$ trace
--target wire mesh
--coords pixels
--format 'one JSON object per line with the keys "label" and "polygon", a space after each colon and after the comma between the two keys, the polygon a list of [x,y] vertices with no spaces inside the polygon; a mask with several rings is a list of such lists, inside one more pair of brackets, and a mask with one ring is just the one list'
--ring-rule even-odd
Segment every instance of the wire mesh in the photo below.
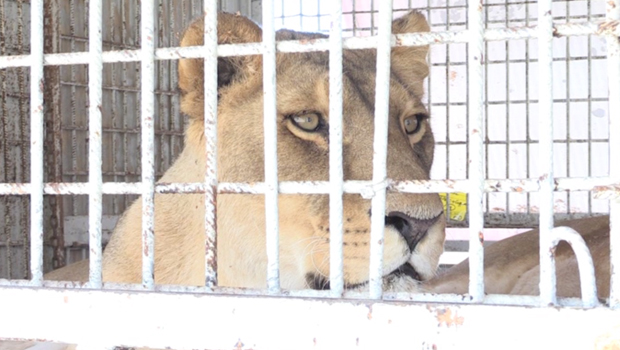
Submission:
{"label": "wire mesh", "polygon": [[[608,132],[609,113],[607,105],[606,46],[604,37],[587,35],[554,38],[553,67],[555,72],[553,98],[555,127],[553,142],[555,152],[554,171],[556,177],[605,177],[609,175]],[[538,50],[535,38],[484,43],[484,84],[485,174],[488,179],[538,178],[540,173],[536,159],[539,147],[538,116]],[[465,43],[433,45],[430,57],[431,71],[427,84],[427,105],[431,112],[435,138],[437,143],[432,179],[466,179],[469,169],[466,159],[469,152],[467,109],[468,98],[467,77],[467,51]],[[484,196],[485,222],[491,227],[531,227],[537,224],[539,209],[539,194],[519,193],[491,193]],[[394,15],[399,16],[411,9],[421,10],[428,19],[432,31],[467,30],[467,5],[465,0],[438,0],[416,1],[394,0]],[[537,26],[537,1],[491,0],[483,2],[482,14],[485,29]],[[316,2],[276,1],[277,25],[298,30],[325,32],[329,30],[328,12],[321,10]],[[590,216],[609,212],[608,201],[586,191],[555,192],[553,203],[556,219]],[[376,34],[378,2],[369,0],[343,1],[344,36],[367,36]],[[579,24],[602,20],[605,16],[605,3],[600,1],[553,1],[552,6],[553,24]],[[468,227],[468,219],[464,212],[467,202],[463,195],[448,195],[448,209],[451,227]]]}

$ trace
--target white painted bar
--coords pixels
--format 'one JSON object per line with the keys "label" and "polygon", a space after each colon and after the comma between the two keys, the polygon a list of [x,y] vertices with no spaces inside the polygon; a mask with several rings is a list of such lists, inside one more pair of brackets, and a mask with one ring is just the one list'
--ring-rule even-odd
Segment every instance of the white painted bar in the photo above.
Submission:
{"label": "white painted bar", "polygon": [[88,65],[89,106],[88,110],[89,116],[89,181],[88,185],[90,190],[88,214],[89,220],[89,282],[92,288],[100,288],[102,284],[102,185],[102,94],[103,67],[102,55],[102,0],[89,0],[89,53],[91,57]]}
{"label": "white painted bar", "polygon": [[483,242],[484,214],[483,201],[485,174],[483,111],[484,98],[483,87],[484,82],[483,71],[484,59],[483,55],[484,49],[482,6],[481,0],[468,0],[468,28],[470,39],[468,46],[468,98],[469,149],[468,153],[469,159],[469,173],[470,189],[468,194],[469,236],[469,295],[478,302],[484,299],[484,254]]}
{"label": "white painted bar", "polygon": [[[145,346],[156,348],[194,349],[198,348],[223,349],[234,347],[261,349],[387,349],[400,348],[404,344],[412,348],[427,349],[431,343],[438,349],[477,349],[496,348],[499,340],[509,341],[509,348],[591,349],[600,344],[618,321],[618,312],[605,308],[593,308],[586,312],[578,308],[542,308],[472,305],[421,304],[416,303],[359,301],[353,303],[349,301],[270,297],[258,299],[253,297],[132,292],[72,291],[20,288],[0,288],[4,300],[28,299],[29,303],[5,303],[2,310],[13,317],[0,317],[0,337],[31,339],[35,338],[72,343],[96,343],[102,345]],[[92,324],[106,324],[104,332]],[[516,329],[528,336],[515,336]],[[279,330],[278,336],[274,336],[273,329]],[[84,316],[76,319],[76,313]]]}
{"label": "white painted bar", "polygon": [[217,9],[217,0],[204,0],[204,7],[205,16],[204,21],[204,50],[205,54],[204,67],[204,132],[206,149],[205,202],[205,286],[212,287],[217,286],[217,259],[216,242],[217,212],[217,188],[218,184],[217,173],[217,143],[218,81],[218,66]]}
{"label": "white painted bar", "polygon": [[538,62],[539,92],[539,110],[538,114],[539,122],[539,163],[540,179],[539,204],[540,212],[539,216],[540,228],[540,289],[541,305],[556,305],[556,288],[555,263],[551,249],[552,231],[554,224],[554,199],[553,189],[554,185],[553,158],[553,77],[552,71],[553,57],[553,20],[551,10],[551,0],[539,0],[538,5],[538,48],[539,58]]}
{"label": "white painted bar", "polygon": [[30,127],[30,179],[31,183],[30,206],[30,261],[31,285],[40,286],[43,279],[43,208],[44,154],[44,73],[43,65],[44,55],[44,0],[33,0],[30,4],[30,15],[31,21],[30,34],[31,38],[30,47],[33,66],[30,69],[30,114],[31,118]]}
{"label": "white painted bar", "polygon": [[[443,31],[441,32],[417,33],[401,34],[395,35],[396,41],[391,44],[394,46],[429,45],[451,43],[464,43],[469,42],[469,34],[465,31]],[[612,35],[620,36],[620,26],[615,26],[613,21],[608,22],[590,22],[575,24],[559,24],[554,26],[555,36]],[[536,38],[538,34],[538,26],[526,27],[496,28],[484,30],[484,41],[497,41]],[[327,51],[329,47],[329,39],[316,39],[311,42],[305,41],[288,41],[276,43],[277,52],[300,52]],[[184,58],[200,58],[205,56],[202,45],[193,47],[163,48],[156,49],[155,60],[166,60]],[[44,60],[44,65],[66,65],[89,64],[89,52],[70,53],[46,54]],[[220,45],[218,49],[218,56],[234,56],[262,54],[262,44],[249,43],[251,44],[228,44]],[[120,62],[140,62],[141,50],[111,50],[103,53],[103,63]],[[348,37],[343,39],[343,49],[363,49],[376,48],[376,37]],[[24,67],[32,65],[32,57],[28,55],[13,55],[11,56],[0,56],[0,68]]]}
{"label": "white painted bar", "polygon": [[148,289],[152,289],[154,285],[154,194],[155,182],[154,153],[155,81],[155,64],[154,55],[156,42],[155,21],[156,11],[153,1],[142,1],[141,6],[141,133],[141,151],[142,211],[142,284]]}
{"label": "white painted bar", "polygon": [[329,216],[330,224],[330,290],[335,297],[341,296],[344,290],[343,263],[343,184],[344,180],[343,165],[342,135],[343,113],[343,70],[342,25],[342,1],[332,1],[329,60],[329,99],[330,103],[329,110],[329,161],[330,173],[329,177],[330,187],[329,191],[330,199],[329,205],[330,211]]}
{"label": "white painted bar", "polygon": [[263,26],[263,87],[264,109],[264,136],[265,158],[265,200],[267,259],[267,283],[269,291],[273,293],[278,293],[280,289],[279,268],[279,226],[278,203],[277,146],[276,69],[276,59],[275,28],[273,0],[262,1],[263,10],[262,14]]}
{"label": "white painted bar", "polygon": [[[607,35],[607,72],[609,88],[609,162],[610,178],[614,179],[616,182],[620,182],[620,89],[620,44],[618,35]],[[612,270],[610,297],[610,306],[613,308],[620,308],[620,195],[614,199],[610,200],[610,226],[611,272]],[[609,0],[607,3],[607,20],[611,22],[615,21],[617,27],[620,20],[620,0]]]}
{"label": "white painted bar", "polygon": [[551,232],[552,240],[551,244],[554,249],[558,245],[560,241],[565,241],[569,243],[574,252],[578,262],[581,291],[583,306],[587,308],[594,307],[599,305],[598,298],[593,261],[588,248],[582,236],[576,231],[569,227],[556,227]]}
{"label": "white painted bar", "polygon": [[392,19],[392,0],[385,0],[380,3],[378,25],[375,100],[374,131],[373,146],[374,153],[373,158],[373,170],[372,185],[370,250],[369,275],[369,298],[378,299],[382,297],[383,251],[386,199],[387,175],[387,153],[389,110],[389,96],[391,65],[391,47],[392,35],[391,31]]}
{"label": "white painted bar", "polygon": [[[620,183],[608,177],[598,178],[556,178],[553,191],[593,191],[597,199],[615,199],[620,198]],[[387,181],[387,190],[393,192],[416,193],[466,193],[470,188],[470,180],[416,180],[414,181]],[[484,192],[489,193],[504,193],[515,192],[519,193],[536,192],[540,190],[539,179],[493,179],[484,181]],[[284,181],[279,183],[279,192],[285,194],[329,194],[329,181]],[[44,194],[55,195],[76,195],[89,193],[89,183],[44,183]],[[155,188],[156,193],[204,193],[206,187],[204,183],[156,183]],[[240,193],[261,194],[265,192],[264,182],[250,183],[231,183],[223,182],[218,184],[218,193]],[[139,183],[105,182],[102,189],[104,194],[141,194],[142,188]],[[1,183],[0,188],[0,195],[29,195],[31,191],[31,183]],[[353,193],[360,194],[372,191],[372,181],[362,181],[350,180],[344,182],[344,193]]]}
{"label": "white painted bar", "polygon": [[[474,302],[472,297],[468,295],[394,292],[385,292],[382,300],[414,302],[427,302],[461,304],[472,304],[516,306],[540,307],[539,296],[506,295],[498,294],[488,294],[482,302]],[[190,293],[210,295],[245,296],[274,296],[264,289],[240,289],[225,287],[217,287],[213,288],[205,287],[173,285],[156,285],[152,291],[163,293],[170,293],[185,294]],[[303,290],[283,290],[278,296],[306,298],[319,298],[329,300],[334,299],[332,292],[327,290],[318,290],[307,289]],[[104,282],[101,290],[105,291],[134,293],[148,291],[140,284],[131,284]],[[92,290],[87,283],[64,281],[44,281],[42,287],[47,288],[73,290]],[[0,279],[0,294],[5,288],[31,288],[30,281]],[[345,290],[342,296],[343,299],[356,300],[368,299],[368,292],[356,290]],[[558,298],[558,306],[583,307],[583,301],[578,298]]]}

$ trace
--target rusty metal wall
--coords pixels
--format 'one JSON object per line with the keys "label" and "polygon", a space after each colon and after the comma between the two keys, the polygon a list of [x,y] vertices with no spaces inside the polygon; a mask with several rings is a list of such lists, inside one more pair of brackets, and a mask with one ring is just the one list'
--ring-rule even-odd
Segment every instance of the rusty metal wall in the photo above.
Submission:
{"label": "rusty metal wall", "polygon": [[[103,64],[103,182],[140,182],[140,64],[136,62]],[[62,172],[62,182],[87,182],[88,176],[87,65],[60,67],[59,75],[60,91],[60,109],[57,117],[60,121]],[[155,152],[157,177],[161,176],[182,150],[185,120],[179,109],[179,95],[177,89],[177,62],[172,60],[156,62]],[[140,48],[140,22],[139,1],[112,0],[104,2],[103,13],[103,51]],[[202,11],[202,1],[164,0],[158,2],[158,47],[177,46],[182,32],[192,19],[200,15]],[[83,0],[60,1],[59,15],[59,52],[71,52],[86,51],[88,43],[87,1]],[[73,255],[69,255],[64,262],[70,262],[82,259],[83,253],[74,248],[87,243],[87,196],[64,196],[62,200],[64,215],[63,224],[64,246],[72,246]],[[109,234],[119,216],[137,196],[116,195],[103,197],[104,232]]]}
{"label": "rusty metal wall", "polygon": [[[30,182],[29,173],[29,83],[29,69],[22,67],[0,70],[0,182]],[[28,265],[29,257],[28,252],[24,247],[29,245],[27,227],[29,219],[29,198],[24,196],[0,196],[0,277],[23,278],[28,276]],[[29,53],[30,38],[29,31],[29,15],[30,7],[29,2],[13,0],[1,0],[0,5],[0,55],[14,55]]]}
{"label": "rusty metal wall", "polygon": [[[86,64],[45,68],[45,101],[46,107],[45,162],[46,182],[88,182],[88,77]],[[103,83],[103,182],[140,182],[140,66],[138,62],[104,64]],[[12,183],[29,182],[29,85],[28,68],[0,69],[0,182]],[[87,196],[45,196],[45,271],[50,270],[87,257],[88,205]],[[179,109],[179,95],[177,89],[177,60],[156,62],[156,99],[155,138],[156,173],[159,178],[182,150],[185,120]],[[28,260],[29,202],[27,196],[0,196],[0,278],[28,278]],[[88,0],[51,0],[45,2],[45,53],[83,52],[88,50]],[[136,49],[140,47],[140,8],[138,0],[108,0],[103,4],[103,50]],[[23,0],[0,0],[0,55],[28,54],[30,4]],[[198,0],[159,0],[157,21],[158,47],[178,46],[180,35],[189,22],[202,13],[202,2]],[[137,196],[110,195],[103,198],[104,234],[109,234],[119,216]]]}

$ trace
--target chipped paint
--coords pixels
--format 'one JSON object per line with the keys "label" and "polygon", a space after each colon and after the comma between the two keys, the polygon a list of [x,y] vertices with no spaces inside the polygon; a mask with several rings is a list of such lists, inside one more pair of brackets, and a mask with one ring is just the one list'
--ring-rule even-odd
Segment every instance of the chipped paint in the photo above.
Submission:
{"label": "chipped paint", "polygon": [[452,308],[446,308],[444,309],[436,309],[436,318],[438,322],[438,326],[440,327],[443,325],[447,327],[458,326],[462,326],[464,322],[464,317],[458,316],[458,310],[455,310],[453,316]]}

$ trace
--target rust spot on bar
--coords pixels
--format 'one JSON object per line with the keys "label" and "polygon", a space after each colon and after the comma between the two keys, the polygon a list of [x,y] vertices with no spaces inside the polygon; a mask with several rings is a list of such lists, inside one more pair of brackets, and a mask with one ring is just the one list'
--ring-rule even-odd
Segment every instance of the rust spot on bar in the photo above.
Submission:
{"label": "rust spot on bar", "polygon": [[149,256],[148,251],[148,244],[145,242],[143,245],[143,255],[148,257]]}
{"label": "rust spot on bar", "polygon": [[594,192],[612,192],[617,195],[620,195],[620,184],[616,184],[618,185],[600,186],[594,186],[592,190]]}
{"label": "rust spot on bar", "polygon": [[606,21],[600,24],[597,30],[597,34],[602,35],[611,35],[615,36],[615,34],[614,34],[618,27],[620,23],[620,21],[616,20],[612,20],[610,21]]}
{"label": "rust spot on bar", "polygon": [[436,309],[436,317],[438,322],[438,326],[441,326],[443,324],[448,327],[455,326],[461,326],[464,322],[464,318],[459,316],[456,311],[452,315],[452,309],[448,308],[443,309]]}
{"label": "rust spot on bar", "polygon": [[371,320],[372,318],[372,305],[368,305],[367,308],[368,306],[368,312],[367,316],[368,320]]}
{"label": "rust spot on bar", "polygon": [[299,41],[301,43],[299,44],[307,45],[311,45],[315,43],[316,41],[316,39],[303,39]]}
{"label": "rust spot on bar", "polygon": [[482,231],[479,231],[479,239],[481,246],[484,242],[484,235]]}

